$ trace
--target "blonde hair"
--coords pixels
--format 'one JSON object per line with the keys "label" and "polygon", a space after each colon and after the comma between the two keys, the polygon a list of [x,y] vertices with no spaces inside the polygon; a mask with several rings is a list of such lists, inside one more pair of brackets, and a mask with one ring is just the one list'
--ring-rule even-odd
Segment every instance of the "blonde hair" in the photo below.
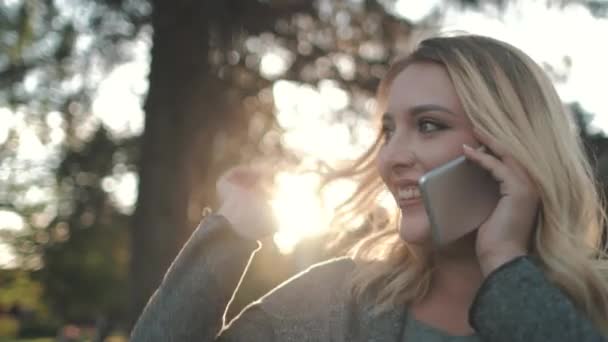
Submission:
{"label": "blonde hair", "polygon": [[[569,296],[576,306],[604,331],[608,333],[608,262],[601,245],[605,219],[602,204],[591,167],[586,157],[574,123],[561,102],[551,82],[540,67],[527,55],[510,45],[487,37],[469,35],[448,37],[436,37],[424,40],[405,58],[393,64],[379,86],[377,96],[379,115],[385,105],[388,89],[396,76],[410,64],[418,62],[432,62],[445,66],[467,115],[474,127],[494,137],[504,146],[508,146],[513,157],[525,167],[537,186],[541,199],[537,223],[529,253],[537,257],[546,276]],[[374,310],[379,313],[399,304],[408,304],[425,297],[431,281],[432,268],[428,257],[399,239],[396,227],[399,217],[395,216],[378,224],[351,251],[356,260],[363,261],[352,283],[353,294],[357,299],[373,298]],[[378,195],[385,189],[376,168],[375,159],[382,142],[380,133],[372,146],[349,167],[326,175],[323,186],[337,178],[349,177],[358,180],[357,191],[338,209],[334,222],[344,224],[355,213],[369,213],[378,200]],[[376,116],[379,133],[380,115]]]}

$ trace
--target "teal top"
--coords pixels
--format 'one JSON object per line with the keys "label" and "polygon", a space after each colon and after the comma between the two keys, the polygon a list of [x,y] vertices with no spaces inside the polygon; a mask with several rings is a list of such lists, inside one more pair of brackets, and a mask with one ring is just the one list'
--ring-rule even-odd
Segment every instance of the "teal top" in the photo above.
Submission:
{"label": "teal top", "polygon": [[463,336],[458,336],[450,335],[439,329],[417,320],[410,314],[406,312],[406,319],[402,341],[401,342],[421,341],[428,342],[482,342],[480,338],[476,334]]}

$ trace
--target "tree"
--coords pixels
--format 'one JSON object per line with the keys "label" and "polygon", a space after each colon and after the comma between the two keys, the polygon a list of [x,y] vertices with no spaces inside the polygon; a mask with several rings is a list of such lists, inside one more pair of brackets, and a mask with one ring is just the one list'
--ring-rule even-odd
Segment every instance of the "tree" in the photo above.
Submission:
{"label": "tree", "polygon": [[[146,27],[146,18],[149,14],[145,1],[96,1],[71,7],[54,1],[33,1],[25,0],[0,4],[0,45],[8,54],[0,60],[0,108],[15,118],[15,124],[9,125],[8,136],[0,142],[2,185],[0,189],[0,202],[2,209],[18,212],[24,221],[24,229],[9,235],[16,251],[20,257],[20,267],[33,272],[32,276],[42,282],[45,301],[59,321],[91,322],[104,317],[124,318],[128,296],[123,289],[127,287],[128,255],[128,217],[111,199],[105,184],[113,177],[132,169],[137,138],[111,136],[90,113],[91,100],[102,75],[129,58],[131,41],[139,36]],[[35,155],[23,155],[23,149],[40,142]]]}

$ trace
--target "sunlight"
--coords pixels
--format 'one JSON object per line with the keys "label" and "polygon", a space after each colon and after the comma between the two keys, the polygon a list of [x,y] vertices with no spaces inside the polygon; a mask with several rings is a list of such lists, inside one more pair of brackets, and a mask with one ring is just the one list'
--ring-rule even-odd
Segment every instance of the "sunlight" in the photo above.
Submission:
{"label": "sunlight", "polygon": [[319,180],[317,176],[311,174],[301,175],[297,175],[281,172],[275,176],[276,189],[270,204],[278,221],[279,227],[274,239],[280,251],[284,253],[290,253],[300,239],[316,235],[324,231],[327,227],[326,214],[321,207],[319,198],[315,196],[314,190],[318,184]]}
{"label": "sunlight", "polygon": [[24,227],[24,223],[23,219],[20,215],[15,212],[8,210],[0,210],[0,230],[19,230]]}
{"label": "sunlight", "polygon": [[93,112],[115,137],[123,138],[140,135],[144,127],[144,114],[142,106],[142,102],[148,88],[147,76],[149,72],[149,44],[145,39],[141,39],[131,45],[131,50],[134,60],[117,67],[108,75],[104,78],[99,87],[92,105]]}
{"label": "sunlight", "polygon": [[[562,100],[567,103],[577,101],[587,111],[595,114],[591,126],[606,133],[608,130],[608,104],[605,100],[605,83],[608,78],[608,68],[605,63],[608,58],[608,45],[597,43],[605,40],[608,30],[608,19],[594,17],[582,3],[571,2],[564,6],[547,7],[545,1],[514,1],[508,3],[502,15],[489,15],[488,11],[483,11],[469,9],[464,11],[456,6],[449,8],[442,24],[444,30],[449,31],[463,30],[469,32],[498,38],[519,47],[545,68],[554,70],[552,79]],[[539,18],[542,18],[542,25],[539,25]]]}
{"label": "sunlight", "polygon": [[371,144],[375,135],[372,123],[361,115],[351,113],[350,119],[356,122],[352,136],[346,122],[336,122],[336,112],[345,109],[351,101],[350,96],[346,91],[337,86],[335,82],[330,80],[320,80],[318,87],[284,80],[274,82],[273,89],[273,97],[275,101],[277,122],[286,130],[282,137],[282,142],[287,149],[302,156],[311,156],[332,165],[340,160],[351,159],[363,152],[365,148]]}
{"label": "sunlight", "polygon": [[[337,207],[355,191],[357,185],[352,180],[340,179],[329,184],[321,193],[321,199],[316,195],[315,190],[319,183],[319,176],[315,174],[298,174],[282,172],[275,177],[275,191],[270,203],[279,226],[278,230],[275,234],[273,239],[280,252],[285,254],[292,253],[299,242],[308,237],[317,236],[326,232],[329,228],[331,217]],[[378,204],[387,210],[390,216],[396,214],[398,208],[393,197],[387,189],[379,195]],[[352,223],[356,226],[363,223],[361,216]]]}
{"label": "sunlight", "polygon": [[12,268],[16,266],[16,256],[11,246],[5,243],[0,242],[0,269],[5,269]]}
{"label": "sunlight", "polygon": [[14,115],[14,120],[15,124],[14,128],[18,133],[19,137],[19,142],[16,155],[21,160],[33,162],[40,162],[45,160],[48,158],[49,152],[43,144],[37,134],[34,127],[28,124],[25,118],[28,114],[18,111]]}
{"label": "sunlight", "polygon": [[428,16],[441,5],[441,0],[428,0],[424,1],[406,0],[398,0],[394,5],[397,12],[401,14],[409,20],[413,22],[418,22],[422,20]]}
{"label": "sunlight", "polygon": [[112,175],[104,177],[101,184],[104,191],[109,194],[112,201],[117,205],[117,209],[122,213],[128,215],[132,214],[135,207],[135,203],[137,199],[139,177],[135,172],[129,171],[130,172],[119,173],[115,173]]}
{"label": "sunlight", "polygon": [[290,55],[288,51],[284,49],[279,49],[278,47],[270,51],[265,53],[261,58],[259,70],[260,70],[261,75],[269,79],[273,79],[285,73],[288,68],[290,64]]}
{"label": "sunlight", "polygon": [[321,194],[322,198],[318,197],[315,192],[320,180],[318,174],[299,174],[280,172],[275,179],[275,191],[270,203],[279,225],[278,231],[274,237],[274,242],[282,253],[291,253],[297,244],[303,239],[323,234],[328,230],[332,214],[338,205],[350,196],[355,189],[355,182],[348,180],[337,180],[324,188]]}
{"label": "sunlight", "polygon": [[0,121],[4,124],[0,125],[0,144],[2,144],[8,139],[9,135],[10,132],[13,127],[14,123],[13,122],[13,114],[10,109],[3,107],[4,108],[0,108]]}
{"label": "sunlight", "polygon": [[[7,231],[17,231],[23,229],[24,225],[23,218],[18,214],[12,211],[6,210],[0,210],[0,231],[4,230]],[[11,268],[16,266],[16,256],[11,245],[0,240],[0,268]]]}

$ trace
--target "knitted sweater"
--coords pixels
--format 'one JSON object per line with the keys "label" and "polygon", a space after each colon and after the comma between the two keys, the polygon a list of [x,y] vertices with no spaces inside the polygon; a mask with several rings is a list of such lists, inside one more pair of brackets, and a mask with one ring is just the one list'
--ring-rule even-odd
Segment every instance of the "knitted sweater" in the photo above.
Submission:
{"label": "knitted sweater", "polygon": [[290,279],[250,305],[228,325],[224,323],[223,314],[248,264],[259,244],[239,237],[224,217],[213,214],[206,217],[192,235],[167,272],[160,286],[150,299],[131,334],[131,342],[246,341],[386,341],[397,342],[414,339],[418,342],[446,342],[451,341],[474,342],[537,342],[544,341],[579,342],[593,342],[608,341],[556,286],[549,282],[530,257],[519,257],[501,266],[485,279],[469,311],[469,321],[477,334],[466,337],[452,337],[412,319],[408,319],[406,308],[398,308],[376,315],[365,309],[365,303],[354,302],[345,286],[356,265],[350,258],[339,258],[318,264]]}

